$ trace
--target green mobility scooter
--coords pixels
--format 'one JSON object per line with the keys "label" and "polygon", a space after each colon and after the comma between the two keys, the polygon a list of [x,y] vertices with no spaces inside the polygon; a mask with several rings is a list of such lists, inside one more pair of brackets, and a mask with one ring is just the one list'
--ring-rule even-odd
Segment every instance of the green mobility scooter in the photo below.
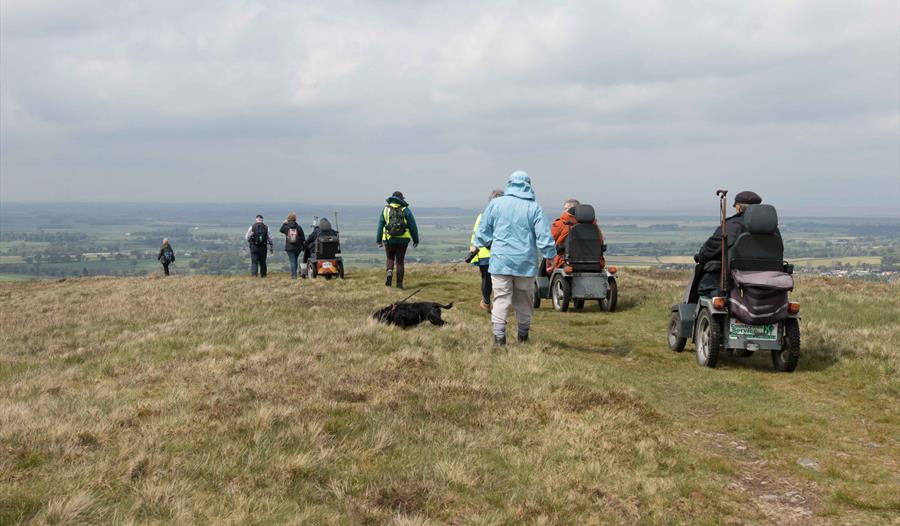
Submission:
{"label": "green mobility scooter", "polygon": [[591,205],[583,204],[575,207],[576,224],[572,226],[565,241],[565,263],[554,269],[546,260],[541,262],[539,274],[536,278],[534,298],[534,307],[539,309],[542,299],[550,299],[555,311],[567,312],[571,306],[576,310],[582,310],[587,300],[597,301],[604,312],[615,312],[617,301],[616,267],[603,267],[603,255],[606,249],[600,229],[595,223],[595,212]]}
{"label": "green mobility scooter", "polygon": [[722,259],[719,291],[700,296],[697,289],[704,270],[699,264],[695,269],[694,276],[686,291],[683,303],[672,306],[668,334],[668,347],[675,352],[683,352],[688,338],[692,338],[695,346],[697,363],[701,366],[715,368],[722,353],[730,352],[739,357],[750,357],[756,352],[770,351],[775,370],[792,373],[797,366],[800,355],[799,303],[789,301],[788,293],[793,290],[793,266],[783,261],[783,243],[777,228],[777,214],[774,206],[763,204],[750,205],[743,214],[745,228],[728,251],[724,218],[724,191],[719,191],[722,202]]}

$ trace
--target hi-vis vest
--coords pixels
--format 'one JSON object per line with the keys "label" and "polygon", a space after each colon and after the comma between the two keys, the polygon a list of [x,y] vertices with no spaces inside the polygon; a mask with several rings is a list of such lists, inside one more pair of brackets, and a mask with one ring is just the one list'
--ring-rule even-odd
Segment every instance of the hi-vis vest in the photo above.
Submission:
{"label": "hi-vis vest", "polygon": [[[390,203],[383,209],[383,214],[385,225],[382,236],[383,242],[394,238],[403,239],[401,238],[410,239],[412,238],[405,216],[406,207],[402,207],[395,203]],[[392,236],[388,234],[387,227],[389,220],[389,208],[401,208],[404,213],[404,223],[407,227],[404,234],[399,236]]]}
{"label": "hi-vis vest", "polygon": [[[490,248],[482,247],[478,249],[476,257],[472,259],[471,263],[476,264],[482,259],[490,259]],[[480,213],[477,218],[474,226],[470,244],[473,246],[475,245],[475,237],[481,221],[482,216]]]}

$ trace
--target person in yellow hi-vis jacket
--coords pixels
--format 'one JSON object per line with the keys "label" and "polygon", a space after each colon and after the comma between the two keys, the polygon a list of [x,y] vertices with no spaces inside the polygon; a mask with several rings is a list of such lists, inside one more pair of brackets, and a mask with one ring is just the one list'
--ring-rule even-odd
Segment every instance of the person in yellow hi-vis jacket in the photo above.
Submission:
{"label": "person in yellow hi-vis jacket", "polygon": [[[490,274],[488,268],[490,261],[490,247],[475,248],[475,236],[481,221],[482,214],[479,214],[476,219],[469,248],[470,254],[474,254],[470,261],[472,265],[477,266],[480,272],[482,300],[480,303],[480,307],[489,313],[491,312],[491,305],[492,283]],[[504,195],[503,190],[495,189],[490,194],[489,201]]]}

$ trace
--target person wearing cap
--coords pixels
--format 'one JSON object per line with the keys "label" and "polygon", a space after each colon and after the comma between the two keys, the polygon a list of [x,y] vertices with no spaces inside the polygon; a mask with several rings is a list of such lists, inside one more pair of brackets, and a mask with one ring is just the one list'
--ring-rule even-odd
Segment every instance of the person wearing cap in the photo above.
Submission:
{"label": "person wearing cap", "polygon": [[269,230],[263,221],[263,216],[259,213],[255,219],[255,223],[250,227],[245,235],[245,239],[248,243],[251,255],[251,267],[250,272],[252,276],[257,277],[257,268],[259,277],[265,278],[267,275],[267,263],[266,265],[267,252],[274,255],[274,247],[273,242],[269,234]]}
{"label": "person wearing cap", "polygon": [[504,196],[491,200],[482,215],[473,244],[476,248],[491,246],[491,252],[488,270],[491,276],[494,299],[491,313],[492,329],[495,345],[506,345],[507,316],[511,307],[516,311],[517,333],[519,342],[527,342],[532,321],[535,278],[538,272],[538,256],[541,255],[549,260],[556,254],[555,244],[541,206],[536,200],[530,177],[523,171],[515,171],[509,178]]}
{"label": "person wearing cap", "polygon": [[418,232],[415,219],[401,191],[396,191],[386,199],[386,204],[379,218],[376,236],[376,242],[379,247],[384,247],[386,255],[386,276],[385,285],[391,287],[395,271],[396,269],[396,284],[398,289],[403,289],[405,269],[405,256],[410,240],[416,248],[419,242]]}
{"label": "person wearing cap", "polygon": [[[721,254],[722,236],[721,227],[718,227],[703,245],[694,257],[694,261],[703,266],[703,272],[698,289],[701,294],[710,292],[719,289],[719,280],[721,269]],[[753,191],[742,191],[736,195],[733,203],[736,213],[726,219],[727,244],[726,251],[730,250],[737,239],[745,230],[743,215],[748,206],[762,203],[762,198]]]}

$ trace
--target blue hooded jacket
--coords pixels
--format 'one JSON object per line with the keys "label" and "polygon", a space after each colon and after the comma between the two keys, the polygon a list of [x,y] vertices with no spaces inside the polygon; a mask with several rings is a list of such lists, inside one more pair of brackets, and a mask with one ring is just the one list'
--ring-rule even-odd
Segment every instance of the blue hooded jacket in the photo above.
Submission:
{"label": "blue hooded jacket", "polygon": [[541,206],[536,201],[530,178],[524,171],[516,171],[509,177],[505,195],[492,200],[484,211],[475,239],[476,248],[490,245],[491,253],[489,268],[491,274],[531,277],[537,275],[539,254],[546,258],[551,259],[556,255],[555,244]]}

